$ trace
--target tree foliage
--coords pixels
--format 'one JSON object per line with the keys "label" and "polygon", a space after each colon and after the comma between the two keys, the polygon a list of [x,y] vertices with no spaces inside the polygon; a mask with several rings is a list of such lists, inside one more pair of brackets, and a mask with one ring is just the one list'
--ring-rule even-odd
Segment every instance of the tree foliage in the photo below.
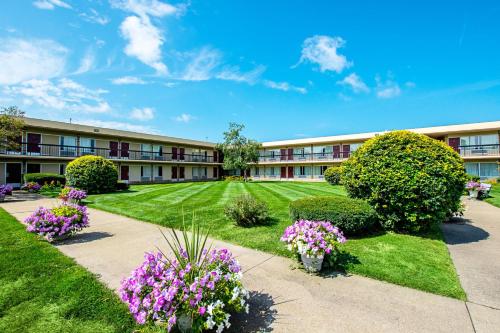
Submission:
{"label": "tree foliage", "polygon": [[246,178],[246,171],[250,169],[252,163],[257,163],[259,159],[259,150],[261,147],[260,143],[253,140],[249,139],[242,135],[244,125],[230,122],[228,131],[224,132],[224,142],[218,144],[216,148],[222,152],[224,157],[223,168],[226,170],[243,170]]}
{"label": "tree foliage", "polygon": [[5,150],[15,150],[19,149],[20,141],[19,143],[19,138],[22,134],[22,130],[25,124],[23,119],[25,114],[22,110],[15,106],[11,106],[5,108],[5,107],[0,110],[0,149]]}

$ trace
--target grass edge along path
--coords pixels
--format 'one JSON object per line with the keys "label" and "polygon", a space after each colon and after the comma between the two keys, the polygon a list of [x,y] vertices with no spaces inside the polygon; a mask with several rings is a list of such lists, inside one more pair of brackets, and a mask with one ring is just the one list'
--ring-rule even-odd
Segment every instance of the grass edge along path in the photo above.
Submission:
{"label": "grass edge along path", "polygon": [[[202,225],[211,227],[211,237],[227,242],[282,256],[293,257],[279,240],[284,228],[291,223],[289,216],[288,205],[291,199],[307,196],[332,194],[333,195],[345,195],[345,191],[339,187],[333,187],[327,183],[263,182],[234,183],[229,182],[215,182],[211,184],[195,183],[189,187],[193,195],[186,191],[186,185],[178,184],[132,185],[131,190],[127,192],[89,196],[89,206],[110,212],[169,227],[179,228],[181,224],[181,209],[185,214],[189,222],[192,209],[196,211],[197,219]],[[465,300],[465,294],[461,286],[442,234],[440,228],[436,227],[424,235],[416,236],[393,233],[381,233],[349,239],[341,248],[349,254],[343,266],[347,272],[361,275],[433,293]],[[223,204],[241,193],[248,193],[268,203],[274,223],[270,225],[247,228],[237,227],[223,215]],[[178,188],[181,198],[176,198],[176,204],[171,205],[165,200],[154,200],[162,195],[162,187],[168,195],[165,199],[175,196],[171,188]]]}
{"label": "grass edge along path", "polygon": [[35,235],[27,233],[24,226],[0,207],[0,226],[2,230],[0,234],[0,332],[134,332],[137,327],[126,306],[114,292],[98,281],[94,275],[64,255],[49,243],[39,240]]}

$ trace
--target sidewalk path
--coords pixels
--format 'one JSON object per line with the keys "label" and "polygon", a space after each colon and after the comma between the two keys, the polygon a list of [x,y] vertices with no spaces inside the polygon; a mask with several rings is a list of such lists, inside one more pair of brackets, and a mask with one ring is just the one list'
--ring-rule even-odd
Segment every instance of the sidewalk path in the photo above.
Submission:
{"label": "sidewalk path", "polygon": [[[476,312],[475,306],[464,302],[358,276],[346,276],[340,275],[325,277],[309,275],[301,270],[290,269],[292,262],[287,259],[226,243],[215,241],[214,246],[227,246],[237,256],[244,269],[244,284],[251,292],[251,313],[232,318],[234,332],[455,332],[474,332],[468,308],[472,311],[477,332],[491,332],[492,314],[480,306]],[[89,208],[91,227],[74,238],[56,246],[64,253],[94,273],[111,288],[118,289],[120,281],[142,262],[144,251],[154,251],[157,245],[166,250],[166,246],[156,225]],[[32,201],[4,203],[0,205],[21,221],[39,205],[52,206],[57,202],[51,198]]]}
{"label": "sidewalk path", "polygon": [[444,224],[442,228],[451,255],[459,276],[460,281],[467,295],[468,301],[467,305],[473,319],[473,324],[478,332],[488,330],[500,332],[500,208],[482,201],[464,199],[466,210],[464,214],[464,219],[457,219],[459,223]]}

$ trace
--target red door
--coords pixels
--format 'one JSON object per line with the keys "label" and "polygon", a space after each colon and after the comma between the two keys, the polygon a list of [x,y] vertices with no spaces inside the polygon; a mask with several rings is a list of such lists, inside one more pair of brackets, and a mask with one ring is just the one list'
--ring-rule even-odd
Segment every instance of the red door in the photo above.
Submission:
{"label": "red door", "polygon": [[110,149],[109,154],[110,157],[117,157],[118,155],[118,142],[114,141],[110,141],[109,145]]}
{"label": "red door", "polygon": [[294,149],[290,148],[288,150],[288,160],[293,160],[293,150]]}
{"label": "red door", "polygon": [[27,141],[28,143],[27,148],[27,152],[30,153],[39,153],[41,152],[40,148],[41,138],[41,134],[29,133],[27,135]]}
{"label": "red door", "polygon": [[172,150],[172,158],[173,160],[177,160],[178,158],[178,152],[177,147],[173,147]]}
{"label": "red door", "polygon": [[125,180],[128,181],[129,179],[129,166],[127,165],[122,165],[121,168],[121,180]]}
{"label": "red door", "polygon": [[286,167],[282,166],[281,169],[280,177],[282,178],[286,178],[287,177],[286,172],[287,168],[286,170]]}
{"label": "red door", "polygon": [[125,142],[121,142],[121,157],[129,158],[129,143]]}
{"label": "red door", "polygon": [[453,148],[456,152],[460,152],[459,151],[460,138],[456,137],[452,138],[449,138],[448,141],[449,146]]}
{"label": "red door", "polygon": [[334,145],[333,148],[333,158],[340,158],[340,145]]}
{"label": "red door", "polygon": [[287,156],[287,150],[285,149],[280,149],[280,160],[286,160]]}
{"label": "red door", "polygon": [[213,178],[216,178],[217,180],[218,176],[218,167],[214,167],[213,170]]}
{"label": "red door", "polygon": [[[184,160],[185,156],[185,148],[179,148],[179,160]],[[182,176],[181,178],[183,178]]]}
{"label": "red door", "polygon": [[178,177],[177,172],[177,166],[173,166],[172,169],[172,177],[170,178],[175,179],[179,178]]}
{"label": "red door", "polygon": [[185,168],[181,166],[182,167],[179,167],[180,174],[179,177],[180,179],[184,179],[185,177]]}
{"label": "red door", "polygon": [[343,145],[343,158],[349,158],[350,156],[350,145]]}
{"label": "red door", "polygon": [[214,151],[213,156],[213,162],[217,162],[218,160],[218,152],[216,151]]}
{"label": "red door", "polygon": [[288,178],[293,178],[293,166],[289,166],[288,169]]}

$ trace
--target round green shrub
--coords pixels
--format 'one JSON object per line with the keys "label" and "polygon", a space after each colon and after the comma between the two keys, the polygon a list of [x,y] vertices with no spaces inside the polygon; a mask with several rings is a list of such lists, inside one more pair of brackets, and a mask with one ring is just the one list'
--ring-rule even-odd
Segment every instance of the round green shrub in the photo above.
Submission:
{"label": "round green shrub", "polygon": [[343,170],[342,166],[334,166],[326,169],[324,173],[324,177],[327,182],[332,185],[339,185],[341,181],[342,170]]}
{"label": "round green shrub", "polygon": [[373,228],[376,221],[376,213],[366,201],[362,200],[339,196],[319,196],[317,197],[307,197],[291,202],[289,207],[292,220],[295,221],[302,219],[320,221],[328,221],[342,230],[346,234],[350,235],[363,233]]}
{"label": "round green shrub", "polygon": [[253,227],[251,226],[266,224],[269,217],[267,204],[263,202],[257,200],[250,195],[242,195],[235,198],[234,201],[228,203],[225,207],[224,212],[227,217],[235,222],[237,225],[245,227]]}
{"label": "round green shrub", "polygon": [[350,197],[366,199],[376,211],[383,226],[387,229],[410,231],[417,231],[425,229],[434,223],[440,223],[460,208],[460,198],[464,190],[466,175],[463,162],[459,155],[450,147],[443,142],[436,140],[424,135],[406,131],[394,131],[371,139],[361,146],[343,165],[344,169],[342,181]]}
{"label": "round green shrub", "polygon": [[118,172],[113,162],[99,156],[89,156],[80,157],[70,162],[67,166],[65,175],[67,181],[67,185],[85,190],[89,193],[107,193],[115,190],[118,178]]}

